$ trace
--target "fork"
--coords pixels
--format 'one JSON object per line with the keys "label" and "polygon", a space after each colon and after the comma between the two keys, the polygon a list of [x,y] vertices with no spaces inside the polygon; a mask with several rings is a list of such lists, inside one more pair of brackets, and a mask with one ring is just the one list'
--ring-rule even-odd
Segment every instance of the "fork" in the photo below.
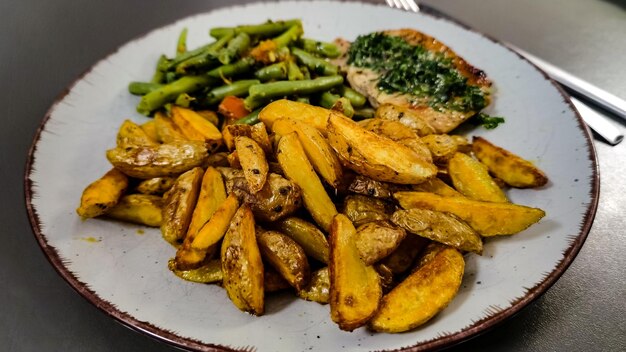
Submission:
{"label": "fork", "polygon": [[[626,120],[626,102],[614,95],[601,89],[550,64],[520,49],[509,43],[504,43],[507,47],[521,55],[543,71],[555,81],[582,97],[616,115]],[[587,125],[612,145],[617,145],[623,140],[624,136],[618,128],[606,117],[600,114],[586,104],[575,98],[570,95],[570,99]],[[419,7],[415,0],[385,0],[388,6],[394,8],[416,13],[420,11]]]}

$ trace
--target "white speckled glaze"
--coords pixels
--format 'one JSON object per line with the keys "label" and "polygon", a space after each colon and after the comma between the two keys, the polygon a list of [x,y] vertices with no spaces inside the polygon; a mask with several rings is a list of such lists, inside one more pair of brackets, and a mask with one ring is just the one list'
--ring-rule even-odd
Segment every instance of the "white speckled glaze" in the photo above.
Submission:
{"label": "white speckled glaze", "polygon": [[[422,14],[413,14],[365,3],[309,2],[264,3],[222,9],[184,19],[132,41],[95,65],[51,108],[35,139],[27,168],[26,197],[34,232],[53,265],[76,290],[113,317],[134,328],[179,346],[194,349],[255,349],[259,351],[352,351],[437,348],[462,341],[509,317],[547,289],[569,265],[584,242],[595,213],[598,193],[598,178],[594,152],[588,132],[561,92],[534,67],[506,48],[483,36],[444,19]],[[266,301],[266,314],[259,318],[237,311],[221,287],[185,282],[167,271],[167,262],[175,253],[174,248],[162,240],[158,230],[101,219],[82,221],[75,213],[83,188],[110,168],[103,151],[114,146],[118,126],[126,117],[140,123],[148,120],[134,111],[138,99],[127,92],[128,82],[150,78],[157,59],[164,52],[171,55],[179,32],[184,26],[189,29],[188,41],[191,48],[209,40],[207,32],[210,27],[301,17],[308,37],[329,41],[339,35],[350,40],[361,34],[383,29],[412,28],[432,35],[445,43],[472,64],[484,70],[494,84],[495,100],[486,112],[506,117],[506,123],[494,130],[466,129],[466,134],[482,136],[536,163],[551,178],[548,185],[538,190],[512,190],[507,193],[513,202],[545,209],[547,215],[541,222],[514,236],[486,239],[483,256],[466,254],[466,272],[460,292],[447,309],[421,328],[404,334],[378,334],[362,328],[351,333],[342,331],[329,319],[329,307],[296,299],[290,294],[270,295]]]}

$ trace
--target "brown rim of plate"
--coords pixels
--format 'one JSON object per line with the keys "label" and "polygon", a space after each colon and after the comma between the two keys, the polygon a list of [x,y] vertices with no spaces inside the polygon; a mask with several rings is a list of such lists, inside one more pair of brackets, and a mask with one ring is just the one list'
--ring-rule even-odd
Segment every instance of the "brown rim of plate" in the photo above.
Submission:
{"label": "brown rim of plate", "polygon": [[[420,4],[420,14],[448,21],[467,30],[483,36],[498,45],[503,46],[534,67],[555,87],[576,117],[579,127],[583,132],[588,150],[588,159],[592,165],[592,170],[590,202],[584,215],[584,221],[580,226],[580,234],[568,236],[572,241],[570,245],[563,253],[563,257],[553,270],[538,284],[528,289],[525,295],[512,301],[510,307],[503,309],[494,306],[487,312],[487,316],[455,333],[445,335],[410,346],[392,350],[382,350],[389,352],[434,350],[455,345],[475,337],[490,330],[521,310],[548,290],[568,268],[584,244],[594,220],[599,200],[599,190],[600,184],[597,157],[590,130],[569,99],[566,92],[544,72],[521,55],[491,36],[481,33],[433,8]],[[59,95],[46,113],[37,130],[27,156],[24,177],[24,189],[26,205],[31,227],[40,246],[46,257],[60,276],[68,282],[71,287],[92,304],[125,326],[159,340],[180,348],[201,351],[253,351],[257,349],[253,346],[237,347],[212,344],[181,336],[172,331],[158,327],[147,322],[138,320],[128,313],[120,310],[112,303],[103,299],[65,267],[64,260],[53,246],[49,245],[45,236],[42,232],[37,210],[33,207],[32,200],[36,195],[36,187],[31,179],[36,150],[42,132],[54,109],[80,80],[98,64],[117,52],[121,47],[93,65],[64,90]],[[241,5],[220,7],[190,17],[203,15],[217,10],[241,8],[262,3],[269,3],[273,1],[261,1]],[[366,6],[388,7],[378,2],[348,1],[341,0],[342,3],[359,3]],[[139,40],[151,33],[154,29],[133,39],[123,45]],[[158,28],[169,26],[183,19],[179,19],[173,23]]]}

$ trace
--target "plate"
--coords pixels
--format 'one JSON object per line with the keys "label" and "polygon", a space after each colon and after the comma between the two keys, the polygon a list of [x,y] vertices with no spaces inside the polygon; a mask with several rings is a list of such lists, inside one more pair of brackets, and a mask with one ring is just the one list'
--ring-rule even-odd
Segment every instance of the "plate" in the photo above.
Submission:
{"label": "plate", "polygon": [[[488,329],[514,314],[548,289],[568,267],[582,246],[592,223],[598,200],[598,175],[595,153],[589,132],[565,95],[543,73],[513,52],[488,37],[445,19],[425,14],[415,14],[363,3],[311,1],[298,2],[262,3],[226,8],[190,17],[158,29],[130,42],[99,62],[75,82],[51,108],[43,120],[32,145],[26,171],[26,202],[35,235],[53,266],[70,285],[95,305],[123,324],[180,347],[202,350],[300,350],[329,351],[345,349],[354,351],[440,348],[460,342]],[[468,61],[484,70],[494,83],[495,99],[487,113],[506,117],[506,123],[494,130],[474,129],[467,134],[482,136],[535,162],[550,178],[551,182],[540,190],[508,190],[508,195],[513,202],[544,209],[548,215],[540,222],[518,235],[487,239],[483,256],[466,255],[466,271],[459,294],[444,311],[423,327],[404,334],[379,334],[360,328],[351,333],[342,331],[330,320],[329,307],[296,299],[288,294],[267,297],[265,316],[253,317],[237,310],[220,287],[183,281],[168,272],[167,262],[175,253],[174,248],[161,239],[158,230],[99,219],[81,220],[75,213],[83,188],[110,168],[103,151],[113,147],[118,126],[126,117],[140,123],[148,120],[134,111],[138,100],[126,92],[128,82],[150,78],[157,58],[173,47],[181,28],[187,27],[190,48],[207,42],[209,27],[259,22],[296,17],[302,18],[307,37],[331,41],[337,34],[351,40],[358,35],[378,30],[408,27],[430,34],[447,44]]]}

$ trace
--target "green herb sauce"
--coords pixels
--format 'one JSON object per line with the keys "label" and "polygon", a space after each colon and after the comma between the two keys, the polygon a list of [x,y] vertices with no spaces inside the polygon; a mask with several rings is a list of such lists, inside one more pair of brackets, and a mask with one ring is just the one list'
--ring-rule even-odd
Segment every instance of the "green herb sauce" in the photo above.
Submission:
{"label": "green herb sauce", "polygon": [[382,33],[374,33],[360,36],[352,43],[348,52],[348,63],[358,67],[369,68],[380,74],[377,86],[381,91],[392,94],[397,93],[408,94],[415,97],[421,102],[425,101],[428,105],[438,110],[447,109],[464,112],[473,111],[479,111],[486,106],[486,100],[484,94],[477,86],[469,85],[466,77],[462,76],[449,59],[445,58],[442,53],[433,53],[418,45],[411,45],[399,37],[389,36]]}
{"label": "green herb sauce", "polygon": [[476,125],[480,125],[487,129],[495,129],[500,124],[505,122],[505,119],[503,117],[495,116],[491,116],[487,114],[481,112],[473,116],[469,121]]}

